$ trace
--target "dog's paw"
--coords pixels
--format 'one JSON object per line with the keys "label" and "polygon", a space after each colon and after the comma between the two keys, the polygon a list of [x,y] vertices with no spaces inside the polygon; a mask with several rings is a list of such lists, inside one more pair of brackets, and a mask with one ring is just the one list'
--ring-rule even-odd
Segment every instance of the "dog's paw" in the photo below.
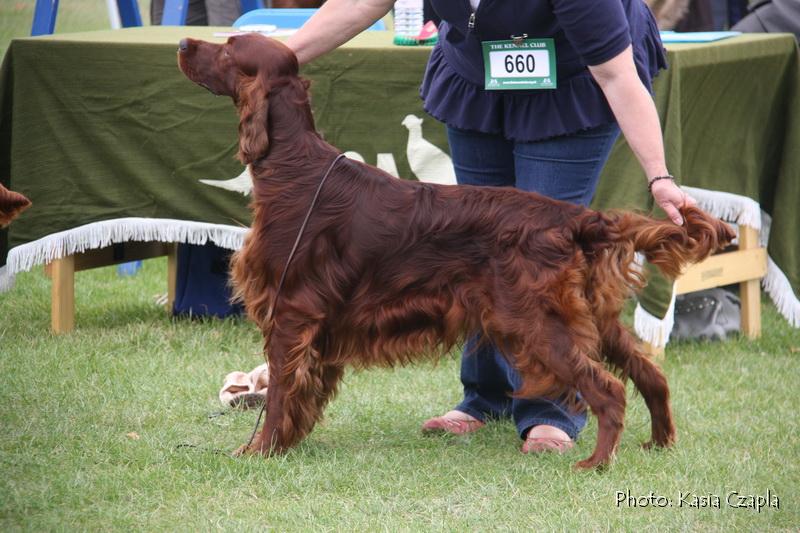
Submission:
{"label": "dog's paw", "polygon": [[641,445],[644,450],[648,450],[660,448],[670,448],[675,442],[674,436],[669,438],[659,439],[653,439],[643,443]]}
{"label": "dog's paw", "polygon": [[593,457],[577,462],[573,466],[574,469],[583,471],[592,470],[600,471],[605,470],[608,466],[610,460],[597,459]]}
{"label": "dog's paw", "polygon": [[588,458],[578,462],[573,465],[574,470],[587,470],[604,471],[610,467],[616,456],[616,450],[615,450],[608,454],[598,453],[596,451]]}
{"label": "dog's paw", "polygon": [[240,457],[253,454],[253,449],[248,445],[246,444],[241,446],[232,452],[232,457]]}
{"label": "dog's paw", "polygon": [[676,442],[677,436],[673,427],[665,431],[658,431],[653,434],[650,440],[642,444],[642,449],[649,450],[655,448],[669,448]]}

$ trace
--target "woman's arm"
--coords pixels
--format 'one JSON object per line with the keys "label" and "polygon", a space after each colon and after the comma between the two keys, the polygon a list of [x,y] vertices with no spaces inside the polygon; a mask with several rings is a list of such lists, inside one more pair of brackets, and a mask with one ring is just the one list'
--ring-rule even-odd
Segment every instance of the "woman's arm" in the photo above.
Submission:
{"label": "woman's arm", "polygon": [[394,4],[393,0],[328,0],[322,6],[297,32],[287,39],[286,43],[296,54],[300,64],[306,63],[336,48],[360,33],[389,12]]}
{"label": "woman's arm", "polygon": [[[629,45],[625,50],[611,59],[601,64],[589,67],[590,72],[601,88],[629,145],[633,151],[645,173],[649,182],[655,177],[668,175],[665,159],[663,141],[659,119],[653,99],[638,76],[633,59],[632,49]],[[657,203],[667,214],[674,223],[682,225],[682,218],[677,209],[685,204],[695,204],[694,200],[688,196],[671,180],[657,180],[652,185],[652,193]]]}

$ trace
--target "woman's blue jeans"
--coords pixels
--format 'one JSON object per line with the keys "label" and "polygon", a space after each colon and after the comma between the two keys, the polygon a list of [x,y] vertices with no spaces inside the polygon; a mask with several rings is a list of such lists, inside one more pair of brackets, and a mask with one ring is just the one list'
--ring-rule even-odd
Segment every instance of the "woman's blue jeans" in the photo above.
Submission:
{"label": "woman's blue jeans", "polygon": [[[534,142],[513,142],[498,135],[448,128],[448,134],[451,156],[459,184],[490,186],[514,186],[523,190],[536,192],[553,198],[587,206],[593,197],[600,174],[619,132],[617,124],[608,124],[573,134]],[[561,401],[542,398],[529,400],[512,398],[509,394],[521,385],[520,376],[491,344],[478,342],[475,335],[467,341],[461,360],[461,379],[464,389],[464,400],[455,408],[480,420],[511,416],[521,437],[525,438],[529,428],[543,424],[559,427],[574,440],[586,424],[586,412],[571,413]]]}

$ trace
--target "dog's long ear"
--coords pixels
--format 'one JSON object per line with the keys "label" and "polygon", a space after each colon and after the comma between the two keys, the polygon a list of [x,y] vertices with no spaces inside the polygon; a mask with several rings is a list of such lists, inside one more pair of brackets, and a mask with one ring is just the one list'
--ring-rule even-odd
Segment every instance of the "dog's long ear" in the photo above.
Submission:
{"label": "dog's long ear", "polygon": [[239,147],[238,158],[245,165],[249,164],[266,155],[269,146],[268,129],[268,87],[260,77],[256,77],[243,83],[238,98],[238,105],[240,118],[239,131]]}

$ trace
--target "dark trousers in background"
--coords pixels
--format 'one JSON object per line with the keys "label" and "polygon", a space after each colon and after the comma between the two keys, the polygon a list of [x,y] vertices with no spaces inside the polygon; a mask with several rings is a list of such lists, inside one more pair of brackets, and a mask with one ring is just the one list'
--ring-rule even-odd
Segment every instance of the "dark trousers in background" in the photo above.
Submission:
{"label": "dark trousers in background", "polygon": [[221,248],[211,242],[204,245],[178,244],[178,252],[176,294],[172,315],[188,317],[214,317],[221,318],[243,314],[244,309],[241,303],[231,303],[231,290],[229,276],[229,265],[232,251]]}
{"label": "dark trousers in background", "polygon": [[[189,0],[186,21],[186,25],[195,26],[232,26],[233,22],[241,16],[241,8],[239,0]],[[163,17],[164,0],[151,0],[150,16],[152,25],[160,25]]]}

